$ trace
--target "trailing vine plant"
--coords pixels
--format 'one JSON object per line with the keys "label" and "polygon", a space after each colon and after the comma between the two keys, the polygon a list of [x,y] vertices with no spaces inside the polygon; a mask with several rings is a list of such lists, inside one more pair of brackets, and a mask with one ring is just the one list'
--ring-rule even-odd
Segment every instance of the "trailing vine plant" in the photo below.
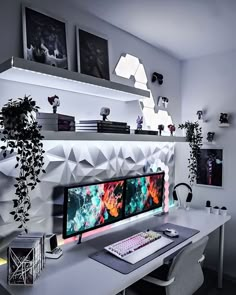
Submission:
{"label": "trailing vine plant", "polygon": [[187,130],[186,131],[186,138],[189,143],[190,149],[190,155],[188,159],[188,163],[189,175],[188,177],[190,181],[190,183],[191,187],[196,180],[197,180],[198,174],[198,165],[200,154],[200,150],[202,146],[202,129],[199,124],[199,122],[192,122],[188,121],[183,124],[179,124],[178,128]]}
{"label": "trailing vine plant", "polygon": [[36,185],[40,182],[39,177],[41,172],[45,173],[44,167],[44,153],[42,141],[43,137],[40,132],[41,128],[36,121],[34,116],[39,108],[34,100],[30,96],[26,96],[23,98],[19,98],[15,100],[10,99],[2,108],[2,117],[0,121],[0,127],[2,128],[1,135],[1,143],[2,141],[1,149],[3,157],[5,158],[10,154],[16,153],[16,163],[15,168],[19,168],[19,176],[16,177],[15,192],[16,198],[13,199],[13,209],[10,213],[19,224],[18,228],[23,228],[27,233],[27,223],[30,219],[29,211],[31,207],[30,192],[35,189]]}

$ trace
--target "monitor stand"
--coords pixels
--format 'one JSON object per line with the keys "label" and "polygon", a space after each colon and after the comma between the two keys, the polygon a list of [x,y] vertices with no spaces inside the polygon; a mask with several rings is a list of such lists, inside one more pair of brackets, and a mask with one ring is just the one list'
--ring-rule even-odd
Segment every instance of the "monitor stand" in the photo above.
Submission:
{"label": "monitor stand", "polygon": [[77,243],[78,245],[81,244],[82,236],[82,234],[79,234],[78,237],[78,242]]}

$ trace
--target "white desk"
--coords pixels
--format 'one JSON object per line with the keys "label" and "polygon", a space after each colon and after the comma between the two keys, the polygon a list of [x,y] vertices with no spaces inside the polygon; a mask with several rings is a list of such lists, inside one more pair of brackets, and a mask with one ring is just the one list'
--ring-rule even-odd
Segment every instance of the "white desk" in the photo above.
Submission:
{"label": "white desk", "polygon": [[[40,277],[32,287],[16,286],[6,286],[6,266],[0,267],[0,284],[6,287],[12,295],[65,295],[69,294],[88,295],[115,295],[163,264],[163,260],[171,254],[191,241],[195,242],[219,228],[220,229],[218,286],[222,288],[223,261],[224,239],[224,225],[230,218],[230,216],[224,216],[209,214],[202,210],[196,210],[192,209],[189,211],[179,209],[173,210],[170,214],[160,217],[154,216],[132,222],[128,224],[122,225],[109,231],[98,237],[85,242],[80,245],[74,244],[70,244],[63,247],[64,254],[58,261],[47,261],[47,264]],[[89,255],[98,251],[104,247],[104,246],[119,240],[137,232],[153,227],[166,222],[184,226],[194,228],[200,231],[198,234],[134,271],[127,275],[124,275],[105,266],[89,258]]]}

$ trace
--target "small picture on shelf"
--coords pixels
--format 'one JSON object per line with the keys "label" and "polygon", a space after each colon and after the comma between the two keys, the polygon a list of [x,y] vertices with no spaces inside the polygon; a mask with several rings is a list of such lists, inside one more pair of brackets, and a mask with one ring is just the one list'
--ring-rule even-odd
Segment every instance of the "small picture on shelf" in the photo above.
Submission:
{"label": "small picture on shelf", "polygon": [[37,11],[23,5],[23,36],[24,58],[28,60],[50,65],[59,68],[68,69],[68,55],[67,51],[66,30],[66,26],[65,22],[52,17],[44,13]]}
{"label": "small picture on shelf", "polygon": [[108,40],[102,37],[89,32],[78,27],[77,28],[77,41],[78,63],[78,67],[80,72],[84,74],[104,79],[110,80],[109,67],[108,43]]}
{"label": "small picture on shelf", "polygon": [[197,184],[218,187],[222,187],[223,155],[223,150],[221,149],[201,149],[200,156],[200,158],[198,162],[197,171]]}

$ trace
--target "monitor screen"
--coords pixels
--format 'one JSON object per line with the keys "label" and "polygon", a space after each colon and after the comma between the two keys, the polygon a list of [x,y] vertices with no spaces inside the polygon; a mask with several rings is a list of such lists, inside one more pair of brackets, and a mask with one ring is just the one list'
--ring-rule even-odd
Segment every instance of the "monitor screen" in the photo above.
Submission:
{"label": "monitor screen", "polygon": [[157,173],[149,175],[135,177],[126,179],[125,203],[125,217],[129,217],[134,215],[158,208],[162,206],[162,200],[164,188],[164,172],[160,172],[162,173]]}
{"label": "monitor screen", "polygon": [[99,227],[104,226],[119,220],[123,218],[123,204],[124,186],[125,180],[116,180],[107,182],[92,184],[80,185],[76,187],[71,187],[65,188],[64,215],[63,238],[68,238]]}

